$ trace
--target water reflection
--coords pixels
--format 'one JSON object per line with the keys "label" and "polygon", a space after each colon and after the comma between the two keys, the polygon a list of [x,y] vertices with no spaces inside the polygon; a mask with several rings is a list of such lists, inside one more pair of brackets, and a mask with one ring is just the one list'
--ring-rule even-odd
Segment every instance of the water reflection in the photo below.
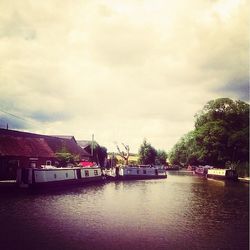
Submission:
{"label": "water reflection", "polygon": [[6,249],[219,249],[248,249],[248,187],[239,183],[227,183],[207,180],[193,176],[180,176],[170,175],[168,179],[114,182],[71,189],[40,194],[18,194],[0,195],[0,221],[1,225],[0,234],[0,244]]}

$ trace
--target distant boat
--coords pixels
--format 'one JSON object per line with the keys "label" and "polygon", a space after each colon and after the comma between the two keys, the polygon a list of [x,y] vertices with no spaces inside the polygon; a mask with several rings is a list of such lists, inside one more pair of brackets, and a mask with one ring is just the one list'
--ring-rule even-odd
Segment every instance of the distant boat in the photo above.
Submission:
{"label": "distant boat", "polygon": [[208,172],[208,170],[214,168],[211,166],[207,165],[205,166],[199,166],[195,168],[194,172],[197,176],[198,175],[206,177]]}
{"label": "distant boat", "polygon": [[167,178],[167,173],[165,168],[161,166],[145,165],[132,166],[126,165],[127,166],[123,166],[119,169],[118,176],[119,179],[152,179]]}
{"label": "distant boat", "polygon": [[176,170],[180,170],[181,168],[181,167],[177,165],[172,165],[174,166],[170,166],[166,167],[167,172],[168,171],[171,171],[174,170],[172,171]]}
{"label": "distant boat", "polygon": [[98,166],[90,167],[77,167],[69,168],[70,167],[63,168],[59,168],[51,166],[47,166],[43,168],[19,168],[17,171],[17,178],[16,180],[18,187],[25,188],[39,188],[59,186],[74,185],[79,185],[85,183],[97,181],[102,181],[103,179],[101,170]]}
{"label": "distant boat", "polygon": [[187,171],[195,171],[196,167],[197,166],[189,165],[188,164]]}
{"label": "distant boat", "polygon": [[106,180],[113,180],[117,179],[118,175],[119,168],[112,168],[108,169],[104,169],[103,171],[103,175],[104,175]]}
{"label": "distant boat", "polygon": [[238,175],[236,170],[230,169],[218,169],[214,168],[212,169],[208,169],[207,176],[207,178],[219,179],[230,180],[238,180]]}

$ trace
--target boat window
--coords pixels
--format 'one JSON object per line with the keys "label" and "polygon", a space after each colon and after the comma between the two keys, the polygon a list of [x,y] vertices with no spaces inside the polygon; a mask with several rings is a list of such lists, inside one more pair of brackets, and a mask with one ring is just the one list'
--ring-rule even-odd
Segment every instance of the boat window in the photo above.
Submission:
{"label": "boat window", "polygon": [[52,161],[48,160],[46,161],[46,165],[47,165],[51,166],[51,162]]}
{"label": "boat window", "polygon": [[54,176],[55,180],[57,176],[56,175],[55,173]]}
{"label": "boat window", "polygon": [[137,170],[137,174],[139,174],[139,170]]}
{"label": "boat window", "polygon": [[85,170],[85,176],[89,176],[89,171],[87,170]]}
{"label": "boat window", "polygon": [[68,173],[64,174],[66,175],[66,178],[68,178]]}
{"label": "boat window", "polygon": [[31,162],[30,166],[31,164],[31,168],[36,168],[36,162]]}
{"label": "boat window", "polygon": [[98,176],[96,175],[98,175],[98,170],[94,170],[94,175]]}
{"label": "boat window", "polygon": [[143,170],[143,174],[146,174],[146,170]]}

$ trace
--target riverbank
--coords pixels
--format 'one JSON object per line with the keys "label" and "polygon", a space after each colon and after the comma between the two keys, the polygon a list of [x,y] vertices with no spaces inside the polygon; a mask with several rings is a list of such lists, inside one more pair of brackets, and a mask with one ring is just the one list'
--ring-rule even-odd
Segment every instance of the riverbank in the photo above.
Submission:
{"label": "riverbank", "polygon": [[249,185],[250,179],[249,177],[240,177],[237,179],[241,182],[248,183]]}

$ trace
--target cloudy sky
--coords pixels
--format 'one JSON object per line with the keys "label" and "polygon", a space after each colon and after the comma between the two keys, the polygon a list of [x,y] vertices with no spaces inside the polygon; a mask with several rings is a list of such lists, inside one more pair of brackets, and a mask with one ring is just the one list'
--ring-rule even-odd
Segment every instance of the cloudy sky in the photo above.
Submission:
{"label": "cloudy sky", "polygon": [[92,133],[100,144],[107,147],[109,151],[115,150],[115,143],[125,143],[131,146],[131,151],[136,152],[145,137],[156,148],[168,151],[182,135],[193,129],[195,113],[202,109],[206,102],[212,99],[223,97],[248,101],[249,75],[249,3],[245,0],[128,0],[124,1],[118,0],[0,0],[0,127],[4,127],[8,122],[9,128],[52,135],[73,135],[78,139],[91,139]]}

